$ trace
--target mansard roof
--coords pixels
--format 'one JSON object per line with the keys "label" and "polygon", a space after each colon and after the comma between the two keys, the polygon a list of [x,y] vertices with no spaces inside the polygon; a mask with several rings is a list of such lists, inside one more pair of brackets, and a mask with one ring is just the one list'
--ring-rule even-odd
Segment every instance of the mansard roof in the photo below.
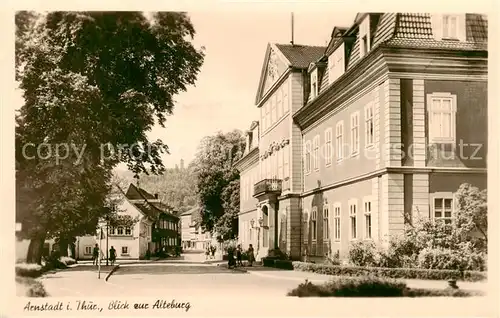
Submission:
{"label": "mansard roof", "polygon": [[306,69],[308,68],[310,63],[319,59],[323,55],[326,48],[323,46],[312,46],[293,44],[276,44],[276,47],[279,49],[289,62],[290,66],[295,68]]}

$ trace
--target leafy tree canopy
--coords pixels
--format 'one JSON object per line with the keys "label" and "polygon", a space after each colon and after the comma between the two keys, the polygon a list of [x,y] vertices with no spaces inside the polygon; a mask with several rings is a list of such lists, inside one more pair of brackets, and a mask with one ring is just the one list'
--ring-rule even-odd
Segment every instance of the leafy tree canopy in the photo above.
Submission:
{"label": "leafy tree canopy", "polygon": [[169,150],[161,140],[149,141],[146,134],[156,122],[163,126],[167,116],[173,114],[174,96],[194,83],[204,59],[204,52],[193,47],[191,40],[196,33],[186,13],[158,12],[147,17],[142,12],[60,12],[38,13],[22,11],[16,14],[16,77],[23,92],[24,104],[16,117],[16,180],[18,207],[17,214],[22,220],[26,235],[42,243],[46,236],[79,235],[94,231],[97,220],[110,212],[105,203],[111,188],[112,168],[123,161],[133,173],[160,173],[165,170],[160,157],[161,152]]}
{"label": "leafy tree canopy", "polygon": [[194,163],[197,181],[196,188],[201,208],[201,226],[206,230],[211,231],[215,230],[221,235],[226,238],[234,237],[237,233],[237,217],[239,209],[239,173],[234,167],[234,163],[238,161],[242,156],[245,148],[245,140],[240,130],[235,130],[225,134],[220,132],[213,136],[207,136],[201,142],[198,149]]}

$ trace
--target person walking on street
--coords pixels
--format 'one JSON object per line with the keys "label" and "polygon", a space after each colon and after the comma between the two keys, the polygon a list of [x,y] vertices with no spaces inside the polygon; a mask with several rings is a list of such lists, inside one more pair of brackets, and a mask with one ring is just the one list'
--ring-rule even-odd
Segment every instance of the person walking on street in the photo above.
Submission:
{"label": "person walking on street", "polygon": [[116,258],[116,251],[112,245],[109,251],[109,255],[111,264],[112,267],[114,265]]}
{"label": "person walking on street", "polygon": [[98,265],[99,257],[99,249],[98,244],[95,244],[95,247],[93,249],[93,265]]}
{"label": "person walking on street", "polygon": [[206,260],[209,260],[210,258],[211,249],[210,251],[210,245],[207,245],[205,253],[206,256]]}
{"label": "person walking on street", "polygon": [[237,266],[243,266],[242,259],[242,249],[240,244],[238,244],[236,251]]}
{"label": "person walking on street", "polygon": [[248,256],[249,265],[250,267],[252,266],[254,261],[255,261],[254,250],[253,246],[251,245],[253,244],[249,244],[249,247],[247,252]]}

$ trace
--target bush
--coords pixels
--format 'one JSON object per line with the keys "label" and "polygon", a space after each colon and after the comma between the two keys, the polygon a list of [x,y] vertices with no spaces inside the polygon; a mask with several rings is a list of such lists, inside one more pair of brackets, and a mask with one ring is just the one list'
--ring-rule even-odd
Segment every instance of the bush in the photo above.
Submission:
{"label": "bush", "polygon": [[445,289],[441,290],[435,289],[409,289],[404,282],[399,282],[395,280],[382,279],[375,277],[364,277],[362,278],[342,278],[333,280],[319,285],[306,281],[288,293],[287,296],[310,297],[436,297],[440,296],[449,297],[462,297],[482,295],[480,292],[472,292],[454,289]]}
{"label": "bush", "polygon": [[394,268],[372,267],[340,266],[299,262],[292,262],[293,268],[295,270],[335,276],[350,276],[354,277],[370,275],[380,277],[393,278],[416,279],[443,280],[454,279],[468,281],[481,281],[486,280],[487,277],[485,272],[472,271],[464,271],[463,274],[458,270],[442,270],[428,269],[406,268]]}
{"label": "bush", "polygon": [[382,279],[374,277],[364,277],[362,278],[341,278],[330,281],[320,285],[313,284],[307,281],[288,293],[288,296],[309,297],[402,297],[406,288],[406,284],[403,282],[399,282],[394,280]]}
{"label": "bush", "polygon": [[359,266],[372,266],[376,265],[376,248],[375,244],[371,241],[361,241],[352,244],[349,249],[349,261],[352,265]]}
{"label": "bush", "polygon": [[288,260],[275,260],[274,263],[274,267],[276,268],[288,270],[293,270],[293,262]]}
{"label": "bush", "polygon": [[18,290],[18,296],[25,297],[45,297],[49,296],[44,287],[42,283],[32,278],[26,277],[16,277],[16,282]]}
{"label": "bush", "polygon": [[29,277],[33,278],[38,277],[44,272],[44,268],[40,265],[36,264],[18,263],[15,267],[16,275],[18,276],[25,277]]}
{"label": "bush", "polygon": [[485,257],[479,253],[474,251],[457,251],[439,248],[424,248],[418,256],[418,267],[429,269],[448,269],[471,270],[485,270]]}

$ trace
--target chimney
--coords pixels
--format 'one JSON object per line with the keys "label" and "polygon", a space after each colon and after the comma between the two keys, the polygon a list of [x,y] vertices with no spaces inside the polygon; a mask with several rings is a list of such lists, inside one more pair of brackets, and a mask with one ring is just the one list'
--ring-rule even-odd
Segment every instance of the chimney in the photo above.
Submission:
{"label": "chimney", "polygon": [[291,40],[290,42],[293,47],[294,44],[294,15],[292,11],[291,16]]}
{"label": "chimney", "polygon": [[154,194],[155,199],[159,199],[159,194],[157,193]]}

